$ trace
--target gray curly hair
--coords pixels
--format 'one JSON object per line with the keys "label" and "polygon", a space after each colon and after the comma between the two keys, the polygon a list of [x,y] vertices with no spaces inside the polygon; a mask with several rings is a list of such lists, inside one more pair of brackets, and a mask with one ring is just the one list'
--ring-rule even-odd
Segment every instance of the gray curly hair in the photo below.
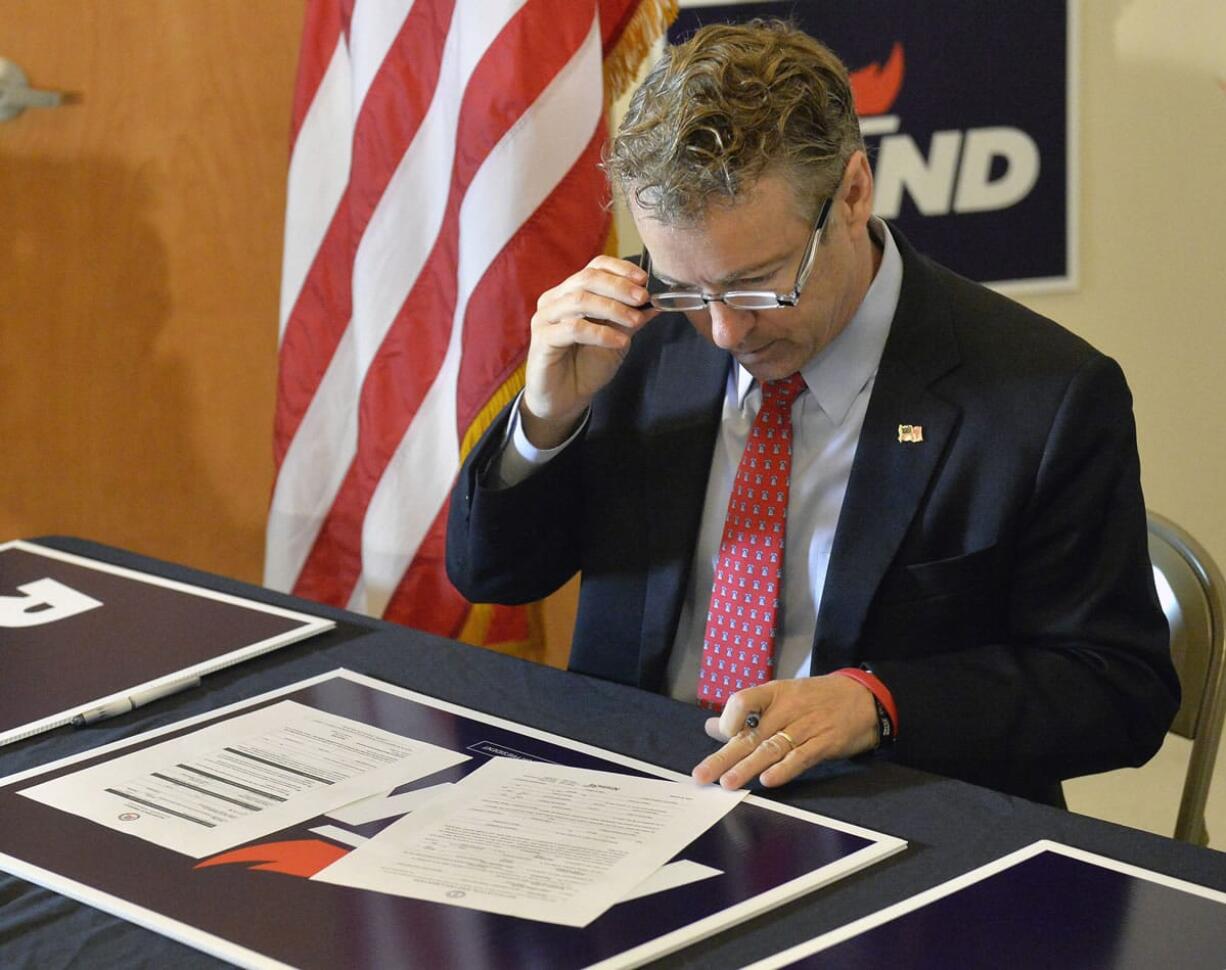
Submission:
{"label": "gray curly hair", "polygon": [[712,201],[733,202],[769,170],[789,179],[807,219],[814,217],[818,204],[836,190],[848,160],[863,144],[847,71],[840,59],[824,45],[786,21],[757,19],[742,25],[717,24],[701,28],[689,40],[668,48],[633,96],[602,164],[614,185],[654,218],[673,225],[699,222]]}

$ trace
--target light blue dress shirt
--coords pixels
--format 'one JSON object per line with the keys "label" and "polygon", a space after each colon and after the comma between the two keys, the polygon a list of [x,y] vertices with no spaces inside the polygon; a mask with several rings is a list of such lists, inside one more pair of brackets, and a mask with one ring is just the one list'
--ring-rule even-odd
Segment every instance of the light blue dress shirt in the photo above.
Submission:
{"label": "light blue dress shirt", "polygon": [[[811,651],[832,544],[869,398],[897,304],[902,280],[901,257],[885,223],[874,218],[871,231],[882,246],[882,261],[866,295],[847,327],[801,371],[807,387],[793,406],[793,450],[782,588],[783,600],[776,646],[776,668],[778,677],[808,677]],[[713,457],[694,560],[666,676],[668,694],[695,703],[706,616],[729,495],[752,422],[761,404],[761,390],[747,371],[734,362],[729,372],[720,430]],[[515,485],[566,447],[582,430],[582,425],[568,441],[552,449],[535,449],[523,433],[516,405],[513,409],[505,446],[493,471],[501,486]]]}

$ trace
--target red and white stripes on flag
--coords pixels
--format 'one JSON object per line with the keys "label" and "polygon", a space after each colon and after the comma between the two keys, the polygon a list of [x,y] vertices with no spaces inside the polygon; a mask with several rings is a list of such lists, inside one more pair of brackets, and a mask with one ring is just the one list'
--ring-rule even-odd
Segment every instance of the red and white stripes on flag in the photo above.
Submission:
{"label": "red and white stripes on flag", "polygon": [[437,632],[490,642],[520,639],[527,631],[521,612],[483,613],[479,623],[443,575],[446,499],[463,456],[502,404],[519,389],[535,298],[604,249],[609,232],[605,181],[597,166],[604,138],[607,86],[625,83],[675,10],[673,2],[642,0],[309,0],[293,112],[280,319],[279,379],[275,429],[277,475],[268,522],[265,582],[271,587]]}

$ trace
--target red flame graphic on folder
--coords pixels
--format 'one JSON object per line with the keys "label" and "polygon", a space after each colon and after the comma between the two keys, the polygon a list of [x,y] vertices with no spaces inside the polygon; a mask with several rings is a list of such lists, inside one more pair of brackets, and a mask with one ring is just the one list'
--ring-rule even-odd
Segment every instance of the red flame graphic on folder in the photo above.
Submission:
{"label": "red flame graphic on folder", "polygon": [[275,872],[308,878],[345,855],[350,849],[320,840],[292,840],[251,845],[219,854],[196,864],[196,869],[221,865],[253,863],[251,869]]}

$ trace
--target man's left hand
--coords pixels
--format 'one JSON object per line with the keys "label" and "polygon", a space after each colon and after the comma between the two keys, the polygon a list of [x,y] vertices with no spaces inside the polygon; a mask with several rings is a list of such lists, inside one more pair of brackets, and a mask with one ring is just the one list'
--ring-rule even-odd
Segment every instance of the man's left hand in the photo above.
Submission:
{"label": "man's left hand", "polygon": [[[872,692],[856,681],[838,674],[816,677],[780,680],[736,692],[728,701],[720,717],[707,720],[706,731],[713,738],[727,743],[693,769],[692,775],[701,785],[717,781],[727,790],[739,789],[756,775],[764,787],[781,786],[818,762],[852,756],[874,748],[878,743],[878,720]],[[754,712],[759,716],[757,728],[746,727],[746,717]]]}

